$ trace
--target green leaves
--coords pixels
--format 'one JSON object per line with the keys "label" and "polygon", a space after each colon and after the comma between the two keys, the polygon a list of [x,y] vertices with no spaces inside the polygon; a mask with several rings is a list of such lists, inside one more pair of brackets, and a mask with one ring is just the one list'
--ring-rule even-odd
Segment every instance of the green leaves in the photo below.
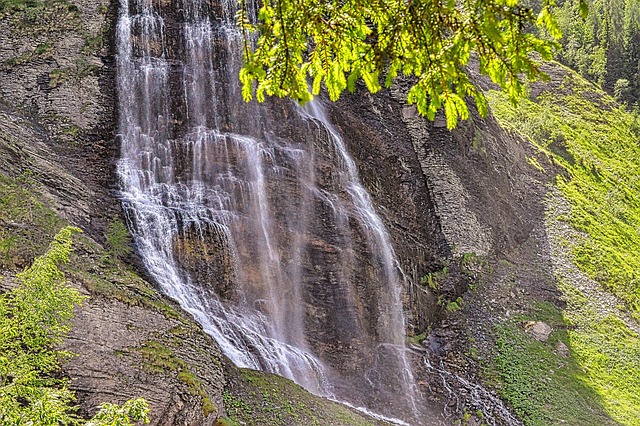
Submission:
{"label": "green leaves", "polygon": [[[380,78],[384,77],[384,86],[390,87],[400,71],[417,79],[409,93],[407,102],[416,104],[419,112],[432,119],[439,108],[444,107],[448,128],[454,128],[459,118],[466,119],[469,115],[467,101],[473,97],[483,115],[487,112],[485,98],[471,81],[471,57],[477,58],[482,73],[488,76],[515,100],[524,90],[521,78],[533,80],[544,76],[532,58],[533,52],[549,60],[558,43],[525,32],[524,28],[533,24],[544,28],[553,38],[561,35],[551,11],[554,5],[553,0],[544,0],[540,14],[536,17],[531,9],[519,4],[517,0],[468,0],[443,2],[439,0],[348,0],[344,2],[308,0],[274,0],[263,3],[256,22],[251,22],[243,8],[238,14],[239,23],[246,32],[244,66],[240,72],[243,99],[263,101],[265,95],[287,97],[306,102],[319,93],[323,84],[332,100],[337,100],[345,89],[354,90],[358,80],[362,80],[370,92],[381,90]],[[249,37],[251,33],[258,33],[257,42],[250,47]]]}
{"label": "green leaves", "polygon": [[64,283],[64,274],[58,269],[57,264],[67,262],[71,251],[71,236],[81,230],[67,226],[56,235],[45,255],[36,258],[32,265],[17,275],[20,285],[7,293],[0,295],[0,381],[0,423],[9,425],[33,422],[38,425],[75,424],[75,417],[69,404],[73,399],[73,394],[67,389],[65,381],[52,378],[59,368],[60,360],[70,356],[67,352],[53,349],[69,330],[73,309],[82,299],[78,292]]}
{"label": "green leaves", "polygon": [[587,19],[589,12],[589,7],[586,1],[584,0],[580,0],[579,3],[579,12],[582,19]]}
{"label": "green leaves", "polygon": [[122,406],[106,403],[101,405],[101,409],[92,419],[85,423],[85,426],[130,426],[140,421],[145,424],[149,424],[149,408],[147,403],[142,397],[125,402]]}
{"label": "green leaves", "polygon": [[[58,379],[61,362],[73,354],[55,348],[70,330],[74,307],[80,304],[84,298],[77,290],[66,283],[64,273],[57,268],[59,264],[68,262],[72,247],[71,236],[82,231],[74,227],[65,227],[55,236],[46,253],[33,261],[32,265],[17,275],[20,284],[8,292],[0,295],[0,424],[9,426],[20,425],[49,426],[80,425],[86,423],[76,415],[73,405],[75,398],[73,392],[69,390],[65,379]],[[140,399],[126,402],[122,407],[107,404],[88,424],[95,426],[129,426],[138,421],[148,423],[148,406],[144,400]]]}
{"label": "green leaves", "polygon": [[558,39],[562,37],[562,33],[558,26],[554,16],[553,15],[550,10],[550,5],[545,5],[542,9],[538,17],[537,23],[540,27],[544,27],[549,33],[553,38]]}
{"label": "green leaves", "polygon": [[126,226],[118,217],[114,217],[108,224],[106,235],[107,255],[114,259],[120,260],[131,253],[132,249],[132,240],[129,234]]}

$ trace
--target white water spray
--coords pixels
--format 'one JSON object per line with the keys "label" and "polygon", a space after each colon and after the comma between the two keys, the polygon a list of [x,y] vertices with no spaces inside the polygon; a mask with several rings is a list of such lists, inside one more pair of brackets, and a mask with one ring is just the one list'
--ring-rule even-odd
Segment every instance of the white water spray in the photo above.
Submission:
{"label": "white water spray", "polygon": [[[332,126],[320,104],[315,103],[299,110],[287,104],[274,104],[270,107],[241,103],[237,79],[240,35],[231,25],[233,9],[227,4],[216,18],[208,0],[179,0],[180,13],[170,13],[170,6],[150,0],[121,0],[117,30],[120,158],[118,166],[123,204],[143,263],[162,290],[189,311],[237,366],[273,372],[293,380],[315,393],[347,401],[395,417],[402,411],[417,411],[415,386],[404,343],[404,322],[401,299],[402,284],[390,238],[359,178],[357,170],[337,129]],[[228,283],[229,296],[220,292],[220,282]],[[201,268],[211,268],[211,274],[199,274]]]}

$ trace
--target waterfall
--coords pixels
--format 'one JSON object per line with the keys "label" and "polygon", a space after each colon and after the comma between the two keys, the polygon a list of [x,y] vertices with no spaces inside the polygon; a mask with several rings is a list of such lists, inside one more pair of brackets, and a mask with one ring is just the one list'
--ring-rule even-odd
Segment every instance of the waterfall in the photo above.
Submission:
{"label": "waterfall", "polygon": [[146,267],[162,291],[179,302],[216,341],[224,353],[239,367],[266,370],[291,379],[313,392],[390,416],[407,418],[418,409],[414,380],[405,347],[405,329],[401,298],[402,282],[389,236],[358,176],[357,169],[338,130],[331,124],[320,102],[298,108],[290,102],[242,103],[238,79],[241,36],[234,26],[234,6],[209,0],[121,0],[117,31],[117,60],[121,156],[117,168],[121,183],[121,198],[134,239]]}

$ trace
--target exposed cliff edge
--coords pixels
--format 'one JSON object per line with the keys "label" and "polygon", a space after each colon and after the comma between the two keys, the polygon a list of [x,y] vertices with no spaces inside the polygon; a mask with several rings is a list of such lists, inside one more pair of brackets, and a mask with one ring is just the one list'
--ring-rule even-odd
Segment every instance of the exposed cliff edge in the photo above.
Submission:
{"label": "exposed cliff edge", "polygon": [[[636,372],[621,380],[619,373],[639,357],[637,307],[608,279],[588,269],[589,260],[575,261],[576,251],[589,231],[566,219],[581,206],[558,187],[556,176],[571,178],[575,164],[584,164],[596,179],[606,180],[603,163],[594,160],[542,125],[529,129],[511,115],[497,94],[493,98],[502,126],[493,118],[474,117],[450,133],[440,118],[431,124],[403,101],[406,89],[399,85],[378,95],[358,94],[346,96],[329,110],[357,164],[363,181],[388,229],[409,284],[404,300],[420,383],[444,417],[468,424],[638,424],[640,402],[631,393],[638,385]],[[98,403],[143,396],[151,403],[153,424],[168,425],[283,424],[376,424],[373,420],[311,395],[284,379],[236,369],[223,357],[213,340],[182,310],[136,273],[137,258],[116,259],[106,233],[122,214],[115,192],[115,163],[118,153],[115,123],[113,36],[117,2],[81,0],[52,3],[35,14],[22,11],[0,14],[0,259],[6,286],[14,273],[42,251],[57,228],[68,222],[85,229],[67,273],[70,280],[92,298],[79,309],[66,347],[78,354],[64,369],[78,395],[82,415],[94,412]],[[575,90],[581,101],[613,113],[617,106],[594,87],[585,85],[569,71],[551,65],[552,83],[532,85],[532,99],[542,103],[544,93],[561,94],[566,103]],[[613,390],[605,390],[607,377],[593,361],[605,343],[613,345],[603,365],[610,367]],[[620,333],[621,348],[606,340],[605,332]],[[619,207],[619,216],[633,227],[636,222]],[[199,270],[201,260],[196,253],[192,269]],[[597,320],[591,329],[584,318],[590,315]],[[635,206],[632,193],[626,205]]]}

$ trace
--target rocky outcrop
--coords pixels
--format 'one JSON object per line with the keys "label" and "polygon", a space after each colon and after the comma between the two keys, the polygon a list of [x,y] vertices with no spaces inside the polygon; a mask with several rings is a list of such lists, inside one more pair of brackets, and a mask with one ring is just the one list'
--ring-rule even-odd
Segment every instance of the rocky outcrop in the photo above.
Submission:
{"label": "rocky outcrop", "polygon": [[[447,293],[448,300],[455,300],[466,288],[464,277],[455,277],[455,259],[472,256],[487,257],[506,254],[529,239],[535,226],[541,223],[543,207],[539,203],[546,190],[538,172],[526,162],[533,148],[510,138],[492,118],[482,119],[475,113],[468,122],[463,122],[452,132],[446,129],[444,117],[438,116],[434,123],[418,115],[414,106],[406,105],[406,86],[397,85],[374,96],[363,91],[343,97],[335,106],[333,118],[344,134],[350,150],[356,158],[361,175],[394,239],[394,246],[409,279],[406,307],[410,314],[410,325],[418,334],[432,323],[441,307],[437,303],[437,293]],[[440,279],[441,288],[436,291],[425,284],[425,276],[442,271],[446,265],[448,280]]]}
{"label": "rocky outcrop", "polygon": [[[185,315],[171,302],[156,296],[159,304],[166,304],[163,312],[144,305],[140,306],[132,305],[129,300],[122,301],[115,298],[102,295],[93,291],[89,300],[77,311],[73,329],[63,347],[78,355],[65,365],[65,371],[71,379],[70,385],[76,392],[81,409],[80,415],[92,416],[103,402],[122,403],[128,399],[143,396],[151,406],[151,422],[157,425],[213,425],[224,412],[222,395],[225,379],[222,366],[225,361],[213,340],[202,332],[201,328]],[[147,291],[153,293],[154,289],[148,286]]]}
{"label": "rocky outcrop", "polygon": [[214,227],[206,226],[197,227],[192,223],[187,225],[183,225],[179,233],[175,236],[173,246],[175,251],[174,255],[186,274],[204,288],[211,290],[220,297],[226,300],[235,300],[238,296],[234,283],[235,273],[232,256],[228,249],[229,245],[224,233]]}
{"label": "rocky outcrop", "polygon": [[[62,216],[90,230],[100,240],[107,222],[120,209],[111,192],[114,182],[113,160],[118,147],[115,143],[115,100],[113,57],[110,40],[113,29],[115,1],[79,1],[43,2],[39,5],[13,10],[8,5],[0,15],[0,110],[4,115],[2,122],[4,161],[3,172],[13,176],[32,171],[34,180],[43,184],[54,207]],[[9,168],[6,162],[8,157],[12,159]]]}

